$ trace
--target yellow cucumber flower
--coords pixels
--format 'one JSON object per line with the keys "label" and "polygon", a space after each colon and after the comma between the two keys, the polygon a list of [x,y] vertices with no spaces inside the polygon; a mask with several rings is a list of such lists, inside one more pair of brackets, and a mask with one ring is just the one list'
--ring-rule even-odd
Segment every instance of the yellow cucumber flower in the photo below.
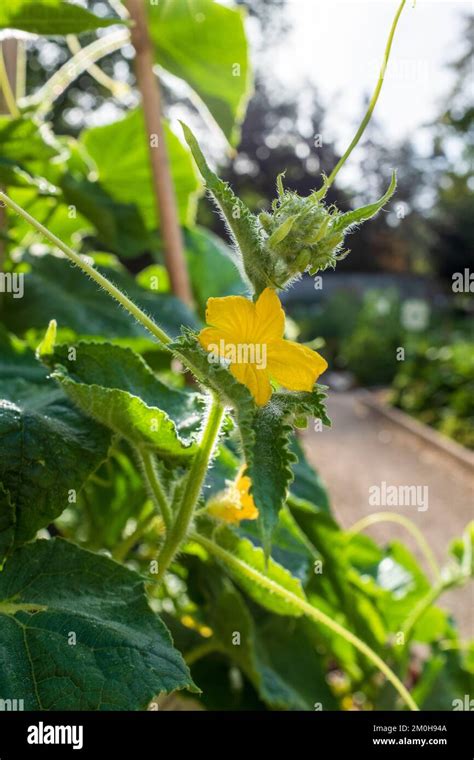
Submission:
{"label": "yellow cucumber flower", "polygon": [[217,362],[223,359],[229,363],[229,369],[236,379],[249,389],[258,405],[264,406],[271,397],[272,389],[270,377],[290,391],[311,391],[317,379],[327,368],[327,361],[316,352],[296,342],[284,339],[285,313],[274,289],[266,288],[255,303],[241,295],[207,299],[206,321],[210,326],[200,331],[199,338],[200,345],[210,353],[209,360]]}
{"label": "yellow cucumber flower", "polygon": [[243,520],[253,520],[257,519],[259,513],[255,505],[253,498],[249,492],[251,484],[250,477],[242,475],[246,465],[243,465],[240,469],[235,480],[229,483],[226,490],[218,494],[210,501],[208,509],[209,514],[228,523],[235,524]]}

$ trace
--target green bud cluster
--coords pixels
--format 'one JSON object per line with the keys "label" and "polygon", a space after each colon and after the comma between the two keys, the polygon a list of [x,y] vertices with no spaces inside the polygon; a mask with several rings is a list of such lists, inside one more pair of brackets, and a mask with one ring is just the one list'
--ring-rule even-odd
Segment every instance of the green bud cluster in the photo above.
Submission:
{"label": "green bud cluster", "polygon": [[327,206],[324,202],[325,187],[307,197],[301,197],[293,191],[284,190],[281,175],[277,179],[278,196],[272,203],[272,213],[262,212],[258,217],[264,236],[264,246],[268,261],[272,263],[274,284],[281,288],[294,277],[306,271],[313,275],[318,271],[332,267],[348,253],[343,250],[344,232],[336,227],[336,223],[341,214],[335,206]]}

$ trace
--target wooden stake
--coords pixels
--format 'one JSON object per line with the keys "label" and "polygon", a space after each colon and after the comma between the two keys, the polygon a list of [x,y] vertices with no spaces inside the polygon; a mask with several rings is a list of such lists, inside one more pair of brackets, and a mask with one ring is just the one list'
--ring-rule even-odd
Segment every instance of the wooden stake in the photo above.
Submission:
{"label": "wooden stake", "polygon": [[[0,42],[4,60],[6,73],[12,91],[14,95],[16,94],[17,76],[17,59],[18,41],[14,38],[7,38]],[[9,114],[9,109],[2,90],[0,88],[0,114]]]}
{"label": "wooden stake", "polygon": [[[15,96],[16,90],[16,80],[17,48],[17,40],[13,38],[7,38],[0,43],[4,61],[5,69],[5,73],[9,83],[11,91]],[[0,115],[10,114],[10,110],[2,89],[0,86]],[[4,206],[0,204],[0,233],[6,232],[7,222],[6,210]],[[0,235],[0,272],[3,272],[5,261],[5,241]]]}
{"label": "wooden stake", "polygon": [[164,246],[164,256],[173,292],[187,304],[192,306],[193,298],[184,254],[183,243],[177,209],[176,198],[171,175],[161,116],[161,96],[159,82],[153,71],[153,49],[147,26],[147,20],[143,0],[127,0],[127,6],[134,24],[132,31],[132,42],[136,52],[135,63],[135,71],[138,87],[141,93],[149,151],[157,213],[160,219],[160,228]]}

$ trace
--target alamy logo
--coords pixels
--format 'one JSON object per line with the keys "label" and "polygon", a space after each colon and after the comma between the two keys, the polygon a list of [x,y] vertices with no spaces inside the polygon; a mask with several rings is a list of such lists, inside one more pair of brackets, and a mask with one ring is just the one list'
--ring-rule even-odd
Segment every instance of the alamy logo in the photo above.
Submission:
{"label": "alamy logo", "polygon": [[24,711],[24,699],[0,699],[0,712],[7,711]]}
{"label": "alamy logo", "polygon": [[465,268],[463,272],[457,272],[452,275],[452,288],[453,292],[458,293],[465,293],[474,292],[474,272],[471,272],[469,268]]}
{"label": "alamy logo", "polygon": [[267,365],[267,345],[264,343],[227,343],[221,338],[218,344],[209,344],[208,349],[209,353],[208,358],[209,363],[219,364],[223,361],[232,364],[255,364],[257,369],[265,369]]}
{"label": "alamy logo", "polygon": [[474,711],[474,698],[471,698],[470,695],[465,694],[463,699],[459,698],[452,700],[453,711]]}
{"label": "alamy logo", "polygon": [[387,506],[397,507],[398,506],[412,506],[417,508],[417,511],[423,512],[428,509],[428,485],[389,485],[383,480],[380,485],[374,485],[369,488],[369,505],[374,507]]}
{"label": "alamy logo", "polygon": [[38,725],[30,725],[28,728],[27,743],[34,745],[44,744],[53,745],[71,745],[74,750],[83,748],[83,726],[44,725],[41,721]]}
{"label": "alamy logo", "polygon": [[8,272],[6,273],[0,272],[0,293],[11,293],[15,299],[23,298],[24,292],[24,273],[14,273]]}

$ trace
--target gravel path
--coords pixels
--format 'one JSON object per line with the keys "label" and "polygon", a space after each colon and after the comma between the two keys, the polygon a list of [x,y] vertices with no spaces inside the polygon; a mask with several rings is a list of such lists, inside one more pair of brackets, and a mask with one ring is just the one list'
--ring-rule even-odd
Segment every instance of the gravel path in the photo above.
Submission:
{"label": "gravel path", "polygon": [[[320,432],[306,431],[304,442],[308,458],[318,470],[328,486],[335,516],[344,528],[348,528],[362,518],[376,511],[394,511],[409,517],[423,532],[439,562],[444,563],[449,540],[460,535],[468,522],[473,519],[474,493],[474,477],[433,447],[362,405],[355,392],[341,393],[332,392],[328,407],[333,426]],[[443,595],[440,606],[454,613],[463,637],[474,635],[474,596],[472,583]],[[415,505],[397,506],[373,506],[369,503],[370,487],[381,486],[383,481],[390,486],[428,486],[424,491],[418,490],[421,498]],[[392,523],[386,523],[367,528],[367,533],[381,543],[394,539],[400,539],[412,549],[425,568],[426,566],[413,539],[402,526]],[[428,507],[424,512],[421,508],[425,502],[423,496],[428,497]]]}

